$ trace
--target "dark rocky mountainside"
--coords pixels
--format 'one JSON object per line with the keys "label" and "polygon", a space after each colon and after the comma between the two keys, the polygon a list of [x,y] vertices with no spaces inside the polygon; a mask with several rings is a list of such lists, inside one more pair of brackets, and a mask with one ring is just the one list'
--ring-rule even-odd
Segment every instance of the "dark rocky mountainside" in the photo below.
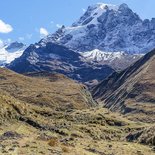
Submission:
{"label": "dark rocky mountainside", "polygon": [[106,65],[94,65],[84,62],[80,59],[81,55],[80,54],[69,49],[61,45],[59,45],[52,43],[47,43],[46,46],[41,46],[37,47],[34,45],[32,45],[25,50],[23,54],[20,58],[18,58],[8,66],[8,68],[15,71],[16,72],[21,73],[25,73],[37,71],[41,71],[56,72],[64,74],[68,76],[69,77],[82,82],[86,82],[91,81],[95,79],[100,80],[104,77],[106,77],[114,71],[113,69]]}

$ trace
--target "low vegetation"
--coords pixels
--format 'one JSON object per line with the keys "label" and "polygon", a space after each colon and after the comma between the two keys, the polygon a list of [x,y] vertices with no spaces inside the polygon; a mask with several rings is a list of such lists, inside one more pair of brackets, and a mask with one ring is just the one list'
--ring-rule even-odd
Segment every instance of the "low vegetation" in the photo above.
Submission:
{"label": "low vegetation", "polygon": [[[46,155],[53,154],[58,155],[62,154],[73,155],[106,155],[113,154],[118,155],[122,154],[126,155],[155,155],[154,146],[153,131],[154,131],[153,124],[136,122],[128,119],[122,115],[117,113],[113,113],[106,109],[98,105],[92,100],[91,96],[85,87],[61,75],[54,74],[46,77],[27,77],[13,73],[13,72],[2,69],[0,72],[3,77],[0,83],[0,154],[8,155],[9,154],[14,155],[18,154],[35,155],[33,154],[42,155]],[[72,104],[70,105],[66,104],[65,100]],[[143,132],[142,134],[137,136],[138,132]],[[63,100],[59,101],[61,97]]]}

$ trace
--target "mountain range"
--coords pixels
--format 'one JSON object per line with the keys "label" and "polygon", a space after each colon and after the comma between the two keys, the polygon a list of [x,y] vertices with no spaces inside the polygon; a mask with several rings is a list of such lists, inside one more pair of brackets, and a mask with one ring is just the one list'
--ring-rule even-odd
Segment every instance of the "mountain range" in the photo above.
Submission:
{"label": "mountain range", "polygon": [[40,42],[43,46],[48,42],[54,42],[65,45],[65,46],[70,48],[76,51],[83,52],[93,51],[93,50],[97,49],[104,52],[124,52],[132,54],[146,53],[146,52],[151,50],[155,46],[154,41],[155,35],[154,31],[155,27],[155,19],[150,20],[143,20],[135,13],[125,4],[118,6],[107,4],[100,3],[95,5],[89,6],[86,12],[81,17],[78,21],[74,23],[69,27],[62,26],[62,28],[58,30],[55,34],[50,35]]}
{"label": "mountain range", "polygon": [[[154,19],[150,20],[143,20],[135,13],[125,4],[118,6],[100,3],[95,5],[89,6],[87,10],[84,14],[78,21],[73,23],[72,26],[68,27],[63,26],[54,33],[49,35],[41,40],[37,43],[30,45],[24,52],[22,56],[11,63],[8,67],[13,70],[20,73],[39,70],[51,71],[55,71],[66,75],[76,80],[88,83],[94,84],[94,81],[99,81],[104,78],[111,74],[114,70],[118,71],[126,68],[135,62],[139,59],[145,54],[149,51],[154,48],[155,30],[155,24]],[[87,74],[86,70],[93,74],[91,76]]]}
{"label": "mountain range", "polygon": [[[80,18],[80,19],[75,22],[69,27],[62,26],[56,33],[49,35],[45,38],[39,42],[43,47],[48,42],[54,42],[60,44],[78,52],[80,52],[83,57],[88,61],[92,62],[96,62],[103,64],[108,64],[114,67],[112,64],[115,62],[119,63],[125,59],[130,61],[125,66],[121,65],[118,67],[123,69],[128,65],[130,65],[138,59],[142,55],[153,49],[155,45],[154,41],[155,37],[155,19],[149,20],[143,20],[135,13],[125,4],[122,4],[118,6],[114,5],[100,3],[88,7],[87,11]],[[115,68],[117,69],[117,65]]]}

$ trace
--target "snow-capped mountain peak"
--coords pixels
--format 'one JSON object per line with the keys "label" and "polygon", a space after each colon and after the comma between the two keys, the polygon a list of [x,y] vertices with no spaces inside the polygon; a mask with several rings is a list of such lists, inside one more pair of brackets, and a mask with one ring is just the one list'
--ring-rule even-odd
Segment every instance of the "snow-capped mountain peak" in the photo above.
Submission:
{"label": "snow-capped mountain peak", "polygon": [[122,3],[119,7],[119,9],[129,9],[128,5],[126,3]]}
{"label": "snow-capped mountain peak", "polygon": [[4,45],[0,47],[0,65],[1,67],[5,66],[5,65],[10,63],[14,60],[22,55],[27,46],[22,43],[16,42],[11,42],[13,43],[4,44]]}
{"label": "snow-capped mountain peak", "polygon": [[[130,9],[127,4],[116,5],[100,3],[96,4],[88,7],[87,11],[82,15],[78,21],[73,23],[70,27],[63,27],[59,29],[56,33],[50,35],[43,39],[39,43],[44,46],[48,42],[52,42],[60,44],[78,52],[83,52],[92,51],[98,49],[101,51],[112,52],[116,52],[121,51],[129,53],[144,53],[152,49],[155,45],[154,41],[155,37],[155,30],[154,32],[155,27],[154,20],[141,20],[139,16]],[[147,45],[143,46],[148,42]]]}
{"label": "snow-capped mountain peak", "polygon": [[[111,4],[99,3],[98,3],[94,5],[97,9],[108,10],[106,9],[112,10],[116,10],[117,11],[119,7],[119,6]],[[92,7],[91,5],[90,7]]]}
{"label": "snow-capped mountain peak", "polygon": [[16,50],[24,48],[26,46],[22,43],[20,43],[16,41],[17,42],[13,42],[7,45],[6,46],[6,50],[9,51],[16,51]]}
{"label": "snow-capped mountain peak", "polygon": [[119,7],[119,6],[114,5],[110,4],[98,3],[97,4],[90,6],[89,6],[87,10],[84,14],[78,21],[73,24],[74,27],[79,26],[81,26],[91,24],[95,24],[99,21],[97,20],[98,18],[99,17],[108,10],[118,11]]}

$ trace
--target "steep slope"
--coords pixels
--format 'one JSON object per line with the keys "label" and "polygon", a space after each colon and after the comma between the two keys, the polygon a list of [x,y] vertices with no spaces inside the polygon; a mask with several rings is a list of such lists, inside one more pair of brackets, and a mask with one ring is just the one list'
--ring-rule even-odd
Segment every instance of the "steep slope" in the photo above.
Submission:
{"label": "steep slope", "polygon": [[115,111],[119,111],[125,114],[140,120],[143,121],[151,122],[151,121],[155,122],[154,114],[155,106],[155,76],[154,72],[155,62],[155,50],[153,50],[138,61],[133,65],[125,70],[119,73],[113,73],[110,77],[103,81],[92,90],[93,94],[94,97],[99,101],[103,102],[107,108],[108,108]]}
{"label": "steep slope", "polygon": [[[104,77],[106,77],[115,70],[106,65],[94,65],[87,63],[86,63],[81,60],[81,56],[80,54],[61,45],[60,45],[53,43],[47,43],[46,45],[42,45],[39,43],[35,45],[32,45],[26,49],[21,57],[17,59],[8,66],[8,68],[15,71],[19,73],[24,73],[36,71],[41,71],[56,72],[64,74],[70,77],[79,81],[86,82],[91,81],[95,79],[100,80]],[[91,77],[89,73],[93,75]]]}
{"label": "steep slope", "polygon": [[14,60],[22,55],[24,50],[26,49],[26,45],[22,44],[24,43],[15,42],[11,42],[13,43],[2,45],[1,44],[0,51],[0,66],[5,66],[5,65],[10,63]]}
{"label": "steep slope", "polygon": [[4,124],[4,122],[7,122],[13,119],[17,119],[19,115],[19,114],[14,107],[17,105],[19,105],[19,108],[21,108],[21,105],[17,104],[19,103],[19,101],[7,93],[1,90],[0,91],[0,125]]}

